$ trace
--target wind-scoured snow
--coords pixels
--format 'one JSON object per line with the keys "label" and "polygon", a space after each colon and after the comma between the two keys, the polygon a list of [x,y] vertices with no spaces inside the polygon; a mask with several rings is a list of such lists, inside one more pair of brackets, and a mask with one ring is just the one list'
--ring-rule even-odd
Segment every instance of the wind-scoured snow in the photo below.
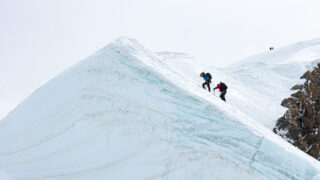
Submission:
{"label": "wind-scoured snow", "polygon": [[[14,179],[193,179],[315,179],[319,177],[320,163],[271,132],[270,127],[263,124],[277,119],[269,119],[280,113],[275,109],[266,114],[262,114],[264,105],[262,101],[270,102],[269,98],[281,98],[272,89],[272,82],[267,81],[267,75],[283,77],[278,83],[287,81],[283,76],[262,64],[239,68],[221,69],[204,67],[192,57],[182,53],[162,52],[155,53],[146,49],[135,40],[123,37],[65,71],[36,91],[0,122],[0,174]],[[224,80],[228,85],[227,103],[222,102],[217,96],[202,89],[199,74],[203,71],[211,71],[214,83]],[[290,86],[291,81],[283,86]],[[269,93],[274,97],[264,96]],[[252,74],[259,75],[256,79]]]}

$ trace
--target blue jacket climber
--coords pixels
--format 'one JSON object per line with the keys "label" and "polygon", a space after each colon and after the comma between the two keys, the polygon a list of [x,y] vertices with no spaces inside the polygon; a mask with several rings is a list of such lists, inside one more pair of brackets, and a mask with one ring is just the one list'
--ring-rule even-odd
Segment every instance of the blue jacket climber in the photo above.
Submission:
{"label": "blue jacket climber", "polygon": [[207,85],[209,93],[210,91],[211,93],[210,85],[212,77],[210,73],[205,73],[204,72],[200,73],[200,76],[204,78],[203,79],[206,81],[202,84],[202,86],[205,90],[205,85]]}

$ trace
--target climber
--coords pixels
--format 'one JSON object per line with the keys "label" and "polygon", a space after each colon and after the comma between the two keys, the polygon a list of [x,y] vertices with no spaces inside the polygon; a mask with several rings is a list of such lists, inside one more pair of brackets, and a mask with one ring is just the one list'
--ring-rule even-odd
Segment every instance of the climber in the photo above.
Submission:
{"label": "climber", "polygon": [[220,97],[222,100],[226,102],[225,96],[227,92],[227,88],[228,88],[226,84],[220,81],[219,85],[218,83],[217,86],[213,89],[216,90],[214,89],[219,89],[220,93],[221,91]]}
{"label": "climber", "polygon": [[212,77],[210,73],[205,73],[204,72],[200,73],[200,76],[204,78],[203,79],[206,81],[202,84],[202,86],[205,90],[205,85],[207,85],[209,93],[210,91],[211,93],[210,85]]}

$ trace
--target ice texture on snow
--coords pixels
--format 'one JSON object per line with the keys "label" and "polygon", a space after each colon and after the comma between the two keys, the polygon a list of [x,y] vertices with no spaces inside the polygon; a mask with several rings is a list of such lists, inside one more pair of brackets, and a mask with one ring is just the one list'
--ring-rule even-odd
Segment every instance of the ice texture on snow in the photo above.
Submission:
{"label": "ice texture on snow", "polygon": [[[193,57],[179,53],[161,52],[155,53],[148,50],[135,40],[123,37],[65,71],[41,87],[0,122],[0,167],[13,179],[193,179],[315,179],[319,173],[320,163],[283,140],[261,124],[259,113],[250,112],[260,108],[254,108],[251,98],[257,100],[256,105],[262,105],[261,96],[274,93],[268,88],[266,92],[261,86],[269,82],[258,82],[252,76],[249,83],[257,83],[259,85],[247,84],[251,89],[245,92],[244,83],[226,74],[226,70],[204,67],[196,62]],[[202,89],[199,73],[205,70],[213,72],[214,83],[226,78],[229,87],[227,101],[232,103],[225,103]],[[239,72],[239,80],[245,71],[232,69],[233,74]],[[253,73],[263,73],[265,67],[261,63],[261,69]],[[264,79],[268,74],[260,74]],[[236,87],[243,87],[239,90],[232,89]]]}
{"label": "ice texture on snow", "polygon": [[3,180],[12,180],[10,177],[4,170],[0,169],[0,179]]}

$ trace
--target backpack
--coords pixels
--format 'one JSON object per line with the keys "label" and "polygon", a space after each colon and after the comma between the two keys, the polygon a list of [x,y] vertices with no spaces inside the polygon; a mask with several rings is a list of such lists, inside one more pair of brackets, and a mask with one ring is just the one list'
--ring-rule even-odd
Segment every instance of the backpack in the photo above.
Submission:
{"label": "backpack", "polygon": [[206,77],[207,75],[210,81],[212,78],[211,74],[210,73],[206,73]]}
{"label": "backpack", "polygon": [[225,90],[228,88],[226,84],[225,83],[221,83],[222,89]]}

